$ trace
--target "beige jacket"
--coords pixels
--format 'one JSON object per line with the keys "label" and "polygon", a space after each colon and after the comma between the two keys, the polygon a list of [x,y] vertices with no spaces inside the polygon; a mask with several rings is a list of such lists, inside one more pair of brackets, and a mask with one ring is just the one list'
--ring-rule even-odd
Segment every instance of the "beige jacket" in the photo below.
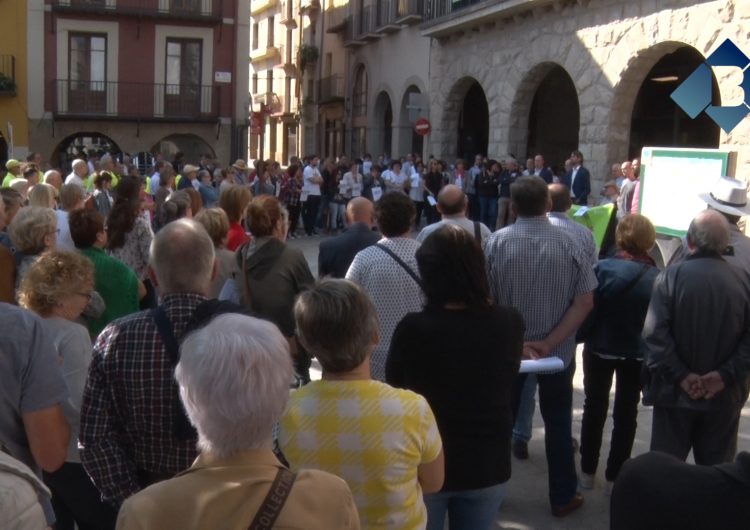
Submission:
{"label": "beige jacket", "polygon": [[0,528],[4,530],[41,530],[47,528],[47,523],[43,509],[39,501],[40,496],[49,499],[49,491],[27,466],[0,450]]}
{"label": "beige jacket", "polygon": [[[121,508],[117,522],[117,530],[247,530],[281,466],[271,450],[247,450],[228,458],[218,459],[202,453],[190,468],[172,479],[151,486],[128,499]],[[315,470],[305,470],[298,473],[288,498],[274,526],[275,529],[334,530],[360,529],[358,514],[349,488],[343,480],[326,472]]]}

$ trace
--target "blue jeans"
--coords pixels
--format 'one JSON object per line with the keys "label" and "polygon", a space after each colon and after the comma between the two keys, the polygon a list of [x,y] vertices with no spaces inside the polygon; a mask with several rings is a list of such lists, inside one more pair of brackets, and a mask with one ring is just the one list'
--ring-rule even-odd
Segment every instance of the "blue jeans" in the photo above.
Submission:
{"label": "blue jeans", "polygon": [[528,374],[521,396],[518,410],[512,432],[513,441],[520,441],[528,443],[532,437],[533,420],[535,411],[536,403],[535,399],[537,386],[536,374]]}
{"label": "blue jeans", "polygon": [[492,527],[505,494],[506,484],[502,483],[497,485],[481,489],[433,493],[424,495],[424,499],[428,516],[427,530],[443,530],[446,513],[448,514],[450,530],[488,530]]}
{"label": "blue jeans", "polygon": [[498,211],[498,202],[496,197],[488,197],[479,195],[480,215],[480,221],[487,226],[494,233],[496,224]]}
{"label": "blue jeans", "polygon": [[338,222],[340,218],[342,224],[344,224],[344,221],[346,205],[342,203],[330,202],[328,206],[329,206],[329,230],[334,231],[338,229]]}
{"label": "blue jeans", "polygon": [[[539,391],[539,404],[545,427],[545,446],[548,469],[549,500],[552,506],[565,506],[571,501],[577,492],[578,486],[572,442],[572,419],[573,375],[575,371],[575,359],[567,368],[554,374],[537,375]],[[527,374],[519,374],[514,383],[512,402],[514,416],[518,415],[521,397]]]}

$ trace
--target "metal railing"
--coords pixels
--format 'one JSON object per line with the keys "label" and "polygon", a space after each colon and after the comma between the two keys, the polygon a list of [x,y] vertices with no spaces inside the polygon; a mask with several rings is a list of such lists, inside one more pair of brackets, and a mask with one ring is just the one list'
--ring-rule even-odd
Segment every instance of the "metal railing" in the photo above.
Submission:
{"label": "metal railing", "polygon": [[72,118],[159,121],[214,121],[219,117],[221,87],[212,85],[183,85],[159,83],[144,83],[66,80],[54,80],[53,92],[54,96],[53,113],[56,118]]}
{"label": "metal railing", "polygon": [[344,79],[342,75],[330,75],[332,76],[325,77],[319,80],[319,103],[325,103],[344,99]]}
{"label": "metal railing", "polygon": [[145,15],[163,18],[172,18],[190,20],[207,20],[214,21],[222,19],[223,7],[223,0],[51,0],[52,10],[61,12],[118,15],[126,16],[130,15],[139,16]]}
{"label": "metal railing", "polygon": [[423,21],[435,20],[449,15],[461,9],[483,2],[487,0],[405,0],[398,0],[401,2],[415,2],[413,1],[423,2],[423,6],[421,10]]}
{"label": "metal railing", "polygon": [[15,59],[14,55],[0,55],[0,95],[12,96],[16,95]]}
{"label": "metal railing", "polygon": [[397,19],[405,22],[410,20],[415,21],[421,20],[423,15],[423,0],[398,0],[398,8]]}
{"label": "metal railing", "polygon": [[387,25],[395,23],[398,11],[398,0],[376,0],[376,6],[377,14],[376,27],[380,28]]}

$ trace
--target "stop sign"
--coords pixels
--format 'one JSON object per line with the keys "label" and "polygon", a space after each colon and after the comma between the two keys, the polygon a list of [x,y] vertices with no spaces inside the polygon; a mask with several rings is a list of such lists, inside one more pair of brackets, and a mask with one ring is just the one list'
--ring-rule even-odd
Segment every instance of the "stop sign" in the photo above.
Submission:
{"label": "stop sign", "polygon": [[428,135],[431,131],[431,125],[428,119],[424,118],[419,118],[416,122],[414,127],[416,134],[421,135],[419,136],[424,136]]}

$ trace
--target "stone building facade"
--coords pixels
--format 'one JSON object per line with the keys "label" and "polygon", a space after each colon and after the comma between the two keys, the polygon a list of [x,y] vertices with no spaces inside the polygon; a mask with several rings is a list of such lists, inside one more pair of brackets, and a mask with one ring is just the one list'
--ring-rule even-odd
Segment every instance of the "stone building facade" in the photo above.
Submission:
{"label": "stone building facade", "polygon": [[[425,4],[426,18],[421,27],[422,35],[433,39],[429,69],[430,118],[433,130],[427,151],[449,159],[461,154],[462,120],[467,111],[465,104],[468,91],[478,84],[487,102],[487,155],[496,156],[513,153],[520,157],[532,153],[532,148],[545,144],[542,138],[566,129],[564,141],[582,151],[594,179],[600,182],[608,178],[610,164],[633,156],[633,134],[648,137],[649,130],[635,130],[634,107],[643,87],[663,81],[677,81],[676,76],[656,77],[652,71],[664,57],[684,49],[705,58],[728,37],[741,49],[750,54],[750,2],[739,0],[700,1],[672,0],[485,1],[441,16],[429,16],[430,9],[439,13],[439,0]],[[742,179],[750,175],[750,119],[745,119],[729,133],[716,129],[716,146],[738,151],[735,175]],[[571,84],[565,96],[547,105],[547,116],[531,116],[540,87],[551,73]],[[722,70],[718,82],[724,102],[738,94],[726,92],[726,86],[740,83],[740,74]],[[686,125],[687,118],[675,115],[673,129]],[[574,115],[578,106],[577,124],[556,117]],[[683,146],[681,134],[673,135],[673,146]],[[639,127],[648,128],[648,121],[641,121]]]}

